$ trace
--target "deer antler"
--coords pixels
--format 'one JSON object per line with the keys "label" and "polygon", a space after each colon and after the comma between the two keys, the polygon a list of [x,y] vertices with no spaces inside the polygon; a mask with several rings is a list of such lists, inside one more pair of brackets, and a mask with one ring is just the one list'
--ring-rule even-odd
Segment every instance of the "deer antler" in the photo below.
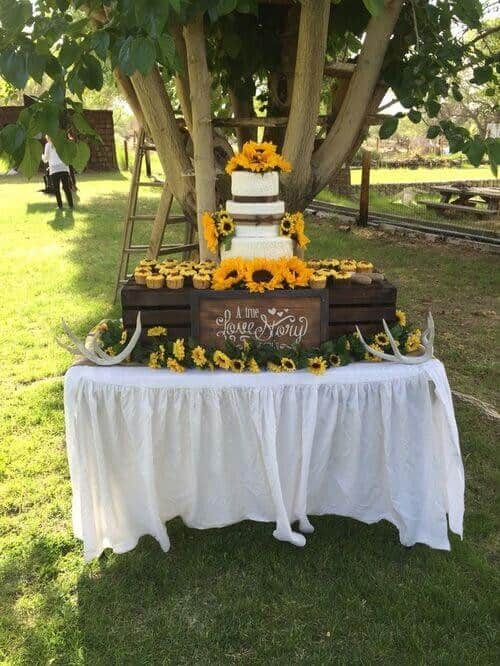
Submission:
{"label": "deer antler", "polygon": [[62,324],[63,329],[73,345],[67,345],[56,338],[57,344],[68,351],[73,354],[80,354],[97,365],[106,366],[111,366],[119,364],[129,356],[135,347],[138,341],[142,331],[141,320],[141,313],[140,310],[137,314],[135,331],[125,348],[121,352],[115,356],[111,356],[105,353],[99,346],[99,341],[95,335],[90,347],[87,347],[71,330],[63,319]]}
{"label": "deer antler", "polygon": [[382,320],[384,329],[388,337],[393,354],[390,354],[374,349],[367,344],[360,331],[358,325],[356,328],[360,341],[367,352],[374,356],[383,360],[405,364],[418,364],[426,362],[433,357],[433,346],[435,334],[435,327],[433,318],[430,311],[427,318],[427,329],[421,334],[421,342],[425,352],[419,356],[407,356],[402,354],[397,345],[393,337],[385,320]]}

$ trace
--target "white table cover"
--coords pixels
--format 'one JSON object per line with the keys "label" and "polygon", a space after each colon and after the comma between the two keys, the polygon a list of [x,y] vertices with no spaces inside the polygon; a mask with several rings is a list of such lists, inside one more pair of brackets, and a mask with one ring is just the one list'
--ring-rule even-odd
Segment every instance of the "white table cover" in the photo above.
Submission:
{"label": "white table cover", "polygon": [[97,558],[107,546],[119,553],[132,549],[143,534],[153,535],[166,552],[170,547],[165,522],[178,515],[193,528],[214,528],[246,519],[277,522],[274,537],[304,546],[304,536],[290,527],[298,519],[300,532],[313,532],[307,514],[338,514],[371,523],[385,519],[397,526],[401,543],[407,546],[422,542],[434,548],[449,549],[447,517],[452,531],[462,536],[464,477],[451,395],[444,368],[437,359],[415,366],[386,363],[358,363],[329,371],[318,377],[304,371],[287,374],[234,374],[223,371],[191,371],[181,374],[141,367],[71,367],[65,377],[65,411],[68,454],[73,494],[73,523],[76,536],[83,540],[85,559]]}

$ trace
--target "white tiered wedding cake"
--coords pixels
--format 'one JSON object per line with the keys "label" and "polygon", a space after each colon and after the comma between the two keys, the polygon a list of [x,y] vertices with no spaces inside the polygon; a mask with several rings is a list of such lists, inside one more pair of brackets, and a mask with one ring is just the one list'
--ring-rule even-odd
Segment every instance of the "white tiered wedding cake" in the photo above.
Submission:
{"label": "white tiered wedding cake", "polygon": [[277,258],[290,256],[294,255],[294,242],[291,238],[280,236],[280,222],[285,212],[284,202],[279,199],[279,174],[276,170],[260,173],[244,170],[236,170],[231,172],[231,185],[232,199],[226,202],[226,209],[233,219],[235,224],[235,234],[232,238],[230,249],[221,248],[221,259],[233,257],[241,257],[245,259],[250,259],[258,257]]}

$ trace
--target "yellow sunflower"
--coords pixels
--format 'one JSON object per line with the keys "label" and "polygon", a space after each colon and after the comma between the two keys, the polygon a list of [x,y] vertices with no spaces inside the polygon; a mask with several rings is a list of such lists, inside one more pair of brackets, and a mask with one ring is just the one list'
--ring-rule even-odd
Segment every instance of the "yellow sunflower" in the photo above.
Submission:
{"label": "yellow sunflower", "polygon": [[183,360],[185,357],[185,350],[184,339],[178,338],[173,344],[172,352],[175,358],[179,361]]}
{"label": "yellow sunflower", "polygon": [[216,253],[218,248],[218,231],[216,223],[213,216],[208,212],[204,212],[202,216],[202,223],[204,231],[204,237],[208,248],[211,253]]}
{"label": "yellow sunflower", "polygon": [[399,325],[404,327],[405,325],[406,327],[407,319],[406,314],[404,311],[397,309],[395,315],[396,313],[396,318]]}
{"label": "yellow sunflower", "polygon": [[388,337],[385,333],[381,332],[379,333],[378,333],[374,336],[374,340],[375,344],[382,348],[388,345],[389,343],[389,339]]}
{"label": "yellow sunflower", "polygon": [[231,217],[221,217],[218,224],[218,228],[220,235],[225,237],[230,235],[234,233],[235,229],[235,225]]}
{"label": "yellow sunflower", "polygon": [[251,357],[247,362],[247,366],[248,370],[252,373],[258,373],[260,372],[260,368],[258,364],[255,359],[255,358]]}
{"label": "yellow sunflower", "polygon": [[281,271],[281,265],[279,261],[274,261],[263,258],[257,258],[247,262],[245,267],[244,278],[247,287],[250,292],[257,292],[262,293],[266,290],[273,290],[282,287],[283,281],[283,277]]}
{"label": "yellow sunflower", "polygon": [[281,359],[281,366],[283,371],[288,372],[292,372],[296,370],[296,365],[295,363],[292,359],[285,357]]}
{"label": "yellow sunflower", "polygon": [[215,290],[225,290],[233,287],[244,279],[245,264],[241,258],[224,259],[213,273],[212,280],[212,288]]}
{"label": "yellow sunflower", "polygon": [[275,363],[271,361],[267,361],[267,369],[272,372],[279,373],[283,370],[282,366]]}
{"label": "yellow sunflower", "polygon": [[308,359],[309,371],[314,374],[319,375],[323,375],[327,368],[327,363],[322,356],[319,356]]}
{"label": "yellow sunflower", "polygon": [[228,355],[223,352],[219,350],[216,350],[213,355],[213,361],[216,366],[222,369],[228,370],[231,366],[231,360]]}
{"label": "yellow sunflower", "polygon": [[207,363],[206,350],[202,347],[198,345],[198,346],[194,348],[191,352],[191,357],[194,364],[198,367],[204,367]]}
{"label": "yellow sunflower", "polygon": [[158,352],[151,352],[149,356],[148,362],[148,366],[151,368],[155,368],[155,369],[160,367],[160,353]]}
{"label": "yellow sunflower", "polygon": [[284,279],[290,288],[294,289],[296,287],[307,287],[309,283],[309,280],[312,274],[312,270],[307,267],[306,263],[297,257],[291,257],[281,259],[281,272]]}
{"label": "yellow sunflower", "polygon": [[127,339],[127,331],[123,329],[120,340],[120,344],[123,345],[126,343]]}
{"label": "yellow sunflower", "polygon": [[244,360],[240,359],[234,359],[232,360],[231,361],[231,369],[233,372],[240,373],[245,369],[245,364]]}
{"label": "yellow sunflower", "polygon": [[180,373],[185,371],[185,369],[175,358],[169,357],[167,359],[166,365],[169,370]]}
{"label": "yellow sunflower", "polygon": [[287,237],[293,235],[295,231],[295,222],[294,218],[290,213],[285,214],[280,223],[280,234]]}
{"label": "yellow sunflower", "polygon": [[157,327],[152,327],[148,329],[147,334],[148,337],[156,337],[160,336],[165,335],[167,334],[167,330],[165,327],[159,326],[155,326]]}
{"label": "yellow sunflower", "polygon": [[329,363],[331,367],[339,367],[341,364],[341,359],[339,355],[332,353],[329,357]]}
{"label": "yellow sunflower", "polygon": [[295,231],[295,239],[299,247],[304,248],[311,240],[304,234],[305,228],[305,222],[303,214],[300,212],[298,212],[293,215]]}
{"label": "yellow sunflower", "polygon": [[421,345],[421,333],[420,329],[414,329],[416,330],[409,334],[405,346],[405,351],[411,352],[418,351]]}

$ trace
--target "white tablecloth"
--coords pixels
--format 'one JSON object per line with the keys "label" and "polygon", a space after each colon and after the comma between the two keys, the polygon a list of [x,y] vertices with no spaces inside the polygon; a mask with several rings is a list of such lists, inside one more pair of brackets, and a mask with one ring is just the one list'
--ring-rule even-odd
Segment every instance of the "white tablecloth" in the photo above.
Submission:
{"label": "white tablecloth", "polygon": [[349,516],[371,524],[384,518],[398,527],[401,543],[407,546],[421,542],[438,549],[449,549],[447,515],[451,531],[462,535],[464,475],[450,390],[443,365],[436,359],[415,367],[384,363],[359,363],[331,370],[319,377],[304,371],[287,374],[234,374],[222,371],[191,371],[181,374],[141,367],[71,367],[65,377],[65,409],[67,444],[73,494],[73,522],[75,534],[83,540],[85,559],[97,557],[107,546],[120,553],[132,549],[143,534],[154,535],[166,552],[170,548],[165,522],[178,515],[192,528],[210,528],[227,525],[246,519],[277,522],[274,537],[304,546],[305,537],[290,527],[298,519],[301,533],[314,531],[307,516],[325,514]]}

